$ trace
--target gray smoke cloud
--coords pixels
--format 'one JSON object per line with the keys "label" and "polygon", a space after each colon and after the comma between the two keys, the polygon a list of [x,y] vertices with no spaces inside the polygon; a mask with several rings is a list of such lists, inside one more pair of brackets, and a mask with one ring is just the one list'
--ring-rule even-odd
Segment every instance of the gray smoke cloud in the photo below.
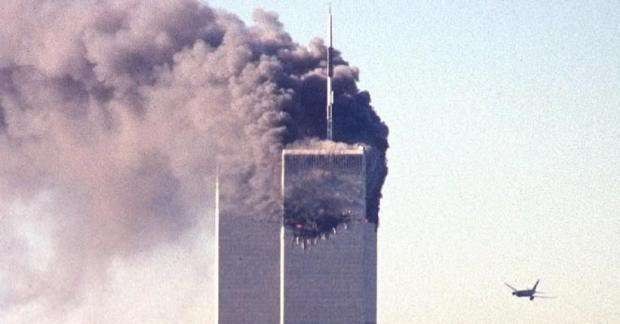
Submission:
{"label": "gray smoke cloud", "polygon": [[[234,15],[211,8],[194,0],[155,1],[137,0],[72,1],[8,0],[2,3],[0,38],[0,258],[0,322],[94,322],[199,322],[210,316],[209,278],[204,278],[211,266],[206,236],[216,165],[238,183],[235,193],[245,214],[279,218],[279,154],[286,145],[324,135],[325,75],[325,47],[319,38],[307,46],[298,45],[288,35],[274,13],[256,10],[253,25],[247,26]],[[375,169],[369,183],[369,219],[376,224],[382,183],[386,174],[387,129],[370,105],[370,96],[355,87],[359,72],[335,53],[335,136],[340,142],[365,144],[376,152]]]}

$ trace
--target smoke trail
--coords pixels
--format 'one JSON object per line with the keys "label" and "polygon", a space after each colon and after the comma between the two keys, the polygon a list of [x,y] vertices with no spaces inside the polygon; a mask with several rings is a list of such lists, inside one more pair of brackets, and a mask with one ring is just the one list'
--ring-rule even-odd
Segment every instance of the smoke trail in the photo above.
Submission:
{"label": "smoke trail", "polygon": [[[195,0],[153,1],[140,0],[72,1],[8,0],[3,3],[0,45],[0,255],[5,262],[0,266],[0,321],[21,322],[126,322],[132,320],[156,321],[204,319],[205,313],[188,306],[207,302],[204,274],[210,265],[204,254],[204,219],[210,206],[216,164],[235,174],[240,209],[252,210],[250,214],[278,218],[278,178],[280,151],[285,145],[307,138],[324,136],[325,50],[322,40],[315,40],[306,47],[296,44],[283,29],[275,14],[258,10],[250,27],[233,15],[213,9]],[[381,188],[386,172],[387,129],[372,109],[368,93],[357,90],[358,71],[335,53],[335,138],[348,143],[364,143],[377,152],[377,169],[370,184],[369,214],[376,223]],[[158,299],[140,309],[119,306],[134,303],[154,291]],[[162,280],[157,276],[168,276],[171,287],[155,289]],[[160,296],[175,295],[175,302]]]}

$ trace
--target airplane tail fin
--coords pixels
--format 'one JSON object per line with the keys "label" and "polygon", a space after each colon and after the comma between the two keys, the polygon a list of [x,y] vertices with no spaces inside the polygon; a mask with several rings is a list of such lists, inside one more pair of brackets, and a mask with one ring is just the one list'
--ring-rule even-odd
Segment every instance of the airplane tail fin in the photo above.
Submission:
{"label": "airplane tail fin", "polygon": [[539,278],[533,287],[532,290],[536,291],[536,289],[539,283],[540,279]]}

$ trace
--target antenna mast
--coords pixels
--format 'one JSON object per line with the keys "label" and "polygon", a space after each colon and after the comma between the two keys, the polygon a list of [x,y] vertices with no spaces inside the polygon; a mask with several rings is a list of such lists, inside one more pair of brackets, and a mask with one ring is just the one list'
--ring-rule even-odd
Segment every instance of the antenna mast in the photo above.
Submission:
{"label": "antenna mast", "polygon": [[333,54],[332,39],[332,22],[331,3],[329,7],[328,28],[328,37],[329,45],[327,51],[327,101],[326,107],[327,129],[327,140],[333,141],[333,115],[334,95],[332,87],[333,67],[332,58]]}

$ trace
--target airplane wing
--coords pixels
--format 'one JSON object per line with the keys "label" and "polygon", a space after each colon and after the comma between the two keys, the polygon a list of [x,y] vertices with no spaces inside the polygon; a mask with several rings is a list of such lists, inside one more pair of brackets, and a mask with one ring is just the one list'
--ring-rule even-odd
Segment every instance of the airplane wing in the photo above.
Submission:
{"label": "airplane wing", "polygon": [[540,281],[540,279],[538,279],[532,289],[534,291],[536,291],[536,289]]}
{"label": "airplane wing", "polygon": [[506,283],[505,284],[505,285],[514,291],[517,291],[517,289],[513,287]]}

